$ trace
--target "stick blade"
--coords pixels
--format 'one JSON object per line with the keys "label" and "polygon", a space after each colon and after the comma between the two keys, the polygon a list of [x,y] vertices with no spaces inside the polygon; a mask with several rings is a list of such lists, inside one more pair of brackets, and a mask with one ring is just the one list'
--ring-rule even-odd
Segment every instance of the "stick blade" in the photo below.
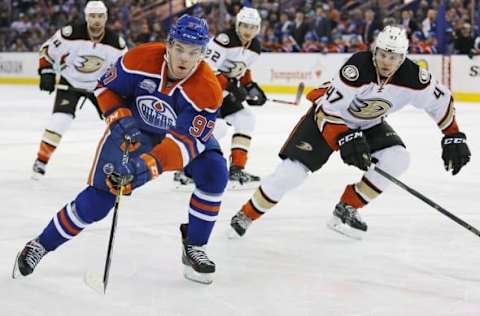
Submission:
{"label": "stick blade", "polygon": [[103,277],[95,272],[87,271],[84,276],[84,280],[85,284],[99,294],[105,294],[105,290],[106,290],[105,284],[103,281]]}
{"label": "stick blade", "polygon": [[300,102],[305,88],[305,85],[302,81],[298,86],[296,95],[295,97],[295,101],[294,101],[297,106]]}

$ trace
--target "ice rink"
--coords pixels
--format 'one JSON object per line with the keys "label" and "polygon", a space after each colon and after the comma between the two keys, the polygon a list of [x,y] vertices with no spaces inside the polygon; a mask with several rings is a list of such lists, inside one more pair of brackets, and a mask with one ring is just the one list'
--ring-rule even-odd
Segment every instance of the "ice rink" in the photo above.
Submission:
{"label": "ice rink", "polygon": [[[218,267],[212,285],[202,285],[183,279],[178,225],[187,219],[189,193],[173,191],[172,174],[166,173],[122,200],[108,292],[106,296],[97,294],[83,283],[85,271],[103,272],[111,216],[89,227],[75,239],[44,258],[33,275],[25,279],[11,280],[11,271],[15,256],[27,241],[38,235],[54,214],[84,188],[96,145],[105,127],[87,101],[49,163],[46,177],[38,182],[30,180],[31,169],[42,133],[52,108],[53,97],[32,86],[0,86],[0,315],[4,316],[183,315],[354,315],[358,316],[397,315],[480,315],[480,238],[476,236],[403,190],[392,185],[386,192],[361,212],[370,229],[362,242],[348,239],[329,230],[325,225],[346,184],[358,181],[361,172],[342,163],[338,154],[334,154],[327,165],[309,178],[303,186],[287,195],[272,211],[253,224],[243,240],[229,241],[225,235],[230,218],[254,191],[226,191],[221,212],[209,244],[208,254]],[[411,167],[400,179],[479,229],[480,209],[475,197],[480,195],[480,104],[457,104],[457,120],[467,136],[473,159],[455,178],[445,172],[441,161],[440,132],[429,116],[409,106],[387,119],[403,139],[412,155]],[[277,153],[293,126],[308,107],[308,102],[296,107],[270,103],[260,108],[252,108],[257,115],[257,132],[253,138],[248,171],[263,176],[268,175],[279,161]],[[229,134],[221,143],[229,145]],[[277,95],[290,100],[294,96]]]}

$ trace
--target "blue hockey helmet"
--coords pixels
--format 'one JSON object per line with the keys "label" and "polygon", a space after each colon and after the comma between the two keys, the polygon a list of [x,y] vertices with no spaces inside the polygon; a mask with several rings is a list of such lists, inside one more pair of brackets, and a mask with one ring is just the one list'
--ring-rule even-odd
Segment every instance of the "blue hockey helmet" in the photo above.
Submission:
{"label": "blue hockey helmet", "polygon": [[168,41],[171,43],[172,41],[177,40],[183,43],[205,47],[209,41],[208,32],[208,26],[206,20],[204,19],[184,14],[177,20],[176,24],[171,26],[168,37]]}

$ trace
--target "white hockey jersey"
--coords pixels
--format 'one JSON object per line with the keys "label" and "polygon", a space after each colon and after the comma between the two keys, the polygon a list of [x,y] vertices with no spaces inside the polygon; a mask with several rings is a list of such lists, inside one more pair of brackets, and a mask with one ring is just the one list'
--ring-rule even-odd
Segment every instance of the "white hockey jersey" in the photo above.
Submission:
{"label": "white hockey jersey", "polygon": [[388,82],[382,86],[378,81],[376,70],[372,58],[372,52],[360,52],[352,55],[332,80],[325,94],[316,100],[317,110],[317,123],[321,132],[327,123],[334,124],[345,124],[351,129],[366,129],[378,124],[388,115],[399,110],[409,104],[426,111],[431,118],[436,122],[442,131],[456,127],[452,94],[448,88],[432,78],[431,74],[425,69],[421,68],[411,60],[407,58]]}
{"label": "white hockey jersey", "polygon": [[97,43],[93,42],[88,35],[87,24],[82,24],[70,25],[66,26],[59,30],[48,40],[43,44],[40,53],[40,59],[39,68],[55,68],[59,70],[61,75],[74,87],[93,91],[97,83],[97,79],[127,50],[125,42],[122,37],[107,29],[101,42]]}
{"label": "white hockey jersey", "polygon": [[[249,68],[260,55],[261,47],[259,42],[255,37],[251,42],[247,48],[243,46],[234,28],[220,33],[215,37],[211,39],[207,47],[206,57],[205,58],[217,76],[222,75],[228,79],[233,77],[246,83],[251,80],[251,76]],[[219,80],[223,88],[225,88],[225,84],[220,77]]]}

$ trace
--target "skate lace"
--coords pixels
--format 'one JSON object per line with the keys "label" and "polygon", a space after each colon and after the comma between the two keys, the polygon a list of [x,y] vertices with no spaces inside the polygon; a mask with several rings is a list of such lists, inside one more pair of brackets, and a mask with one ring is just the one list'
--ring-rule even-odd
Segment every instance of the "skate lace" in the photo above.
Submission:
{"label": "skate lace", "polygon": [[362,220],[356,208],[353,207],[349,205],[345,205],[345,207],[348,213],[347,217],[348,217],[353,220],[358,222],[362,222]]}
{"label": "skate lace", "polygon": [[27,246],[28,250],[25,256],[25,261],[32,269],[36,267],[36,266],[46,253],[47,252],[43,246],[37,242],[31,242],[27,244]]}
{"label": "skate lace", "polygon": [[174,181],[176,181],[183,185],[187,185],[192,183],[194,182],[193,179],[187,176],[182,172],[176,172],[174,175]]}
{"label": "skate lace", "polygon": [[45,164],[37,160],[34,162],[33,169],[36,172],[40,172],[40,173],[45,171]]}
{"label": "skate lace", "polygon": [[235,215],[233,219],[233,221],[243,228],[246,229],[250,225],[252,221],[244,212],[241,211]]}
{"label": "skate lace", "polygon": [[209,263],[211,262],[209,258],[207,256],[203,247],[195,246],[189,246],[187,252],[189,257],[196,262],[201,264],[204,263]]}

